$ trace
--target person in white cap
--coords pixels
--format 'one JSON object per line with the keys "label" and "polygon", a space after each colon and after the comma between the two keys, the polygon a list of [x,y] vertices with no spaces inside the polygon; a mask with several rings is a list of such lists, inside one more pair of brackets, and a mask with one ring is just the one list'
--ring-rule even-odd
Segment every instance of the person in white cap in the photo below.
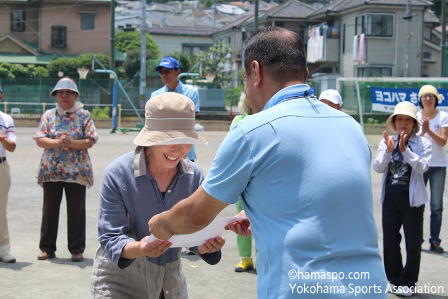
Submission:
{"label": "person in white cap", "polygon": [[[104,173],[100,204],[100,213],[98,223],[98,238],[101,245],[97,252],[94,263],[91,281],[91,298],[149,298],[184,299],[188,298],[186,280],[181,268],[180,253],[182,248],[170,248],[171,242],[158,240],[148,243],[147,240],[150,233],[146,222],[153,216],[172,207],[181,200],[190,195],[201,185],[204,177],[201,168],[187,158],[187,154],[193,144],[206,144],[205,140],[195,132],[195,114],[193,102],[185,96],[177,93],[163,93],[147,101],[145,108],[145,126],[134,140],[135,150],[120,157],[111,163]],[[191,249],[209,264],[217,264],[221,258],[220,248],[226,243],[222,237],[209,239],[205,244]]]}
{"label": "person in white cap", "polygon": [[343,103],[342,98],[340,94],[337,90],[331,89],[329,89],[322,92],[319,97],[319,100],[324,103],[335,109],[340,110],[341,110],[342,105]]}
{"label": "person in white cap", "polygon": [[[423,230],[423,222],[424,206],[428,199],[422,174],[427,171],[431,154],[431,144],[427,139],[417,135],[420,127],[416,114],[417,108],[409,101],[397,103],[393,114],[387,119],[387,127],[398,134],[389,137],[387,130],[383,132],[383,138],[379,145],[376,158],[373,163],[373,169],[377,172],[382,174],[382,185],[380,199],[382,206],[383,245],[384,266],[387,278],[389,282],[388,291],[404,296],[411,296],[418,280],[420,265]],[[400,232],[402,226],[406,243],[406,264],[403,266],[400,244],[402,238]]]}
{"label": "person in white cap", "polygon": [[430,236],[429,240],[430,246],[430,250],[437,253],[443,253],[444,249],[439,245],[441,244],[440,233],[442,224],[443,198],[446,174],[446,170],[448,163],[447,157],[444,150],[444,146],[446,145],[448,136],[448,113],[438,110],[437,107],[442,97],[434,86],[430,85],[423,85],[419,91],[418,96],[420,103],[420,108],[423,109],[416,114],[421,124],[420,135],[430,140],[432,145],[432,150],[431,159],[429,162],[429,168],[424,175],[425,185],[429,179],[430,185],[430,207],[431,211],[430,220]]}
{"label": "person in white cap", "polygon": [[[6,152],[13,152],[16,147],[16,137],[14,129],[14,123],[12,117],[1,111],[0,112],[0,262],[8,263],[12,263],[16,262],[16,258],[10,254],[10,243],[8,226],[7,221],[7,210],[8,194],[10,189],[11,183],[10,167],[6,158]],[[3,98],[3,92],[0,86],[0,102]]]}
{"label": "person in white cap", "polygon": [[57,82],[50,95],[57,98],[56,108],[47,110],[42,116],[38,131],[33,137],[39,147],[44,148],[38,172],[38,184],[43,187],[43,202],[41,232],[39,247],[41,252],[38,256],[38,260],[47,260],[55,257],[60,205],[65,191],[67,209],[68,248],[72,256],[72,262],[79,262],[83,260],[83,253],[85,249],[86,231],[86,187],[93,186],[93,170],[89,155],[87,150],[95,144],[98,138],[95,126],[88,110],[82,109],[82,105],[78,100],[79,92],[76,84],[71,78],[63,78]]}

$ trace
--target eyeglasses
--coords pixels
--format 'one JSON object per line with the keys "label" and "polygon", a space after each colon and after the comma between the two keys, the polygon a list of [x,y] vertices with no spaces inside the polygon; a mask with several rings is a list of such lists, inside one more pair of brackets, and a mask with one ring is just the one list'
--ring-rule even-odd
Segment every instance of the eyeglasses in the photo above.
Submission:
{"label": "eyeglasses", "polygon": [[424,94],[420,97],[422,98],[435,99],[435,95],[431,94]]}
{"label": "eyeglasses", "polygon": [[57,93],[57,95],[62,96],[70,96],[68,95],[76,94],[76,93],[70,90],[58,90]]}
{"label": "eyeglasses", "polygon": [[174,69],[161,69],[158,71],[160,75],[163,75],[168,74],[174,71]]}

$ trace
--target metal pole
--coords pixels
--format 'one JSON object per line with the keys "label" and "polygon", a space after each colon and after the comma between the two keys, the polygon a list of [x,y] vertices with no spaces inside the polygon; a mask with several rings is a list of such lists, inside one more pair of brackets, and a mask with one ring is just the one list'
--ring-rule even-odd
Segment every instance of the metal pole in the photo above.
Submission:
{"label": "metal pole", "polygon": [[142,15],[141,28],[141,56],[140,77],[140,99],[144,101],[146,98],[145,92],[146,90],[146,31],[147,33],[146,24],[146,0],[142,0],[141,2],[142,6],[142,12],[141,10]]}
{"label": "metal pole", "polygon": [[412,10],[411,5],[411,0],[407,0],[406,9],[406,16],[403,18],[406,22],[405,48],[404,59],[404,68],[403,77],[409,77],[409,46],[411,35]]}
{"label": "metal pole", "polygon": [[441,46],[442,62],[441,77],[447,77],[448,75],[448,63],[447,58],[448,60],[448,55],[446,43],[446,23],[447,11],[446,13],[447,8],[446,4],[447,0],[442,0],[442,6],[441,10],[442,16],[442,33]]}
{"label": "metal pole", "polygon": [[115,75],[114,79],[113,90],[113,100],[112,119],[112,126],[111,133],[115,133],[115,132],[117,128],[118,108],[118,79]]}
{"label": "metal pole", "polygon": [[110,69],[113,70],[114,70],[115,64],[115,0],[111,0],[111,42],[110,46],[111,50],[110,59]]}
{"label": "metal pole", "polygon": [[364,133],[365,133],[365,128],[363,118],[363,113],[361,99],[359,83],[359,81],[356,81],[356,91],[357,95],[358,109],[359,117],[361,126]]}
{"label": "metal pole", "polygon": [[259,26],[258,14],[259,10],[259,0],[255,0],[255,10],[254,15],[255,13],[254,17],[255,27],[255,31],[257,31]]}

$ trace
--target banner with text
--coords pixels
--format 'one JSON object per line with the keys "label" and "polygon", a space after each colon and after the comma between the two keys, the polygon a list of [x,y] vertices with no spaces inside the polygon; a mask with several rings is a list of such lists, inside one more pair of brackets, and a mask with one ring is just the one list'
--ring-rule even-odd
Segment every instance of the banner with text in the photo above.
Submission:
{"label": "banner with text", "polygon": [[[372,101],[372,111],[390,112],[393,113],[396,104],[403,101],[409,101],[419,107],[419,103],[418,94],[419,88],[386,88],[380,87],[370,86],[370,89]],[[448,112],[448,89],[438,89],[438,92],[442,95],[442,99],[443,100],[439,101],[438,109],[443,111]]]}

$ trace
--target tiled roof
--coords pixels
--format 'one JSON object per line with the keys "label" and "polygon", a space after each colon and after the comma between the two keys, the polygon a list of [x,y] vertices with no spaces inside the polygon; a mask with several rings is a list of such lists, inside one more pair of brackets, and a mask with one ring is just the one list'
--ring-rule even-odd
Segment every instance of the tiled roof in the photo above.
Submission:
{"label": "tiled roof", "polygon": [[228,23],[224,26],[215,31],[215,33],[222,32],[232,28],[237,27],[242,24],[244,23],[254,15],[252,14],[248,14],[233,21]]}
{"label": "tiled roof", "polygon": [[439,23],[440,21],[439,19],[432,10],[426,10],[424,14],[424,22],[427,23]]}
{"label": "tiled roof", "polygon": [[148,32],[151,34],[159,34],[176,35],[197,36],[211,36],[215,29],[213,28],[193,27],[189,27],[183,26],[185,27],[175,26],[168,26],[170,27],[152,28],[148,28]]}
{"label": "tiled roof", "polygon": [[[367,5],[400,5],[405,6],[408,0],[337,0],[332,2],[331,2],[319,9],[314,12],[309,16],[315,16],[326,13],[331,12],[337,13],[353,8],[360,6]],[[432,4],[431,2],[424,0],[412,0],[412,6],[431,6]]]}
{"label": "tiled roof", "polygon": [[304,19],[308,17],[307,16],[315,11],[313,7],[300,1],[296,0],[291,0],[271,9],[266,11],[265,13],[267,17],[288,18],[300,18]]}

